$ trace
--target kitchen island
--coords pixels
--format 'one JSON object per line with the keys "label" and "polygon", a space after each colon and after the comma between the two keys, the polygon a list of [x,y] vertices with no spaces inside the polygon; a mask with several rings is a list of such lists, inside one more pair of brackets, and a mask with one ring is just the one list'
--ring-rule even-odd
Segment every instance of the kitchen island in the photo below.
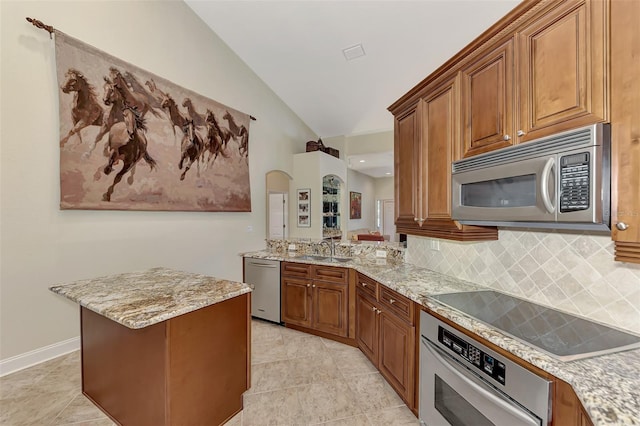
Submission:
{"label": "kitchen island", "polygon": [[250,288],[247,284],[163,268],[154,268],[146,271],[126,273],[53,286],[50,290],[80,304],[82,392],[119,425],[218,425],[224,423],[242,409],[242,395],[250,386]]}

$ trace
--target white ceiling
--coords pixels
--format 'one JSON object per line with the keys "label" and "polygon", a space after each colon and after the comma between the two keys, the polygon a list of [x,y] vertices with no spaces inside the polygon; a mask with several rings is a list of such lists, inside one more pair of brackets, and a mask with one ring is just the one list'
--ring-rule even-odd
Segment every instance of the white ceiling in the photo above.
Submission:
{"label": "white ceiling", "polygon": [[[517,5],[520,0],[498,0],[328,1],[309,0],[287,1],[221,1],[185,0],[203,20],[318,136],[324,138],[388,130],[393,129],[393,118],[386,108]],[[348,62],[342,50],[361,43],[366,55]]]}

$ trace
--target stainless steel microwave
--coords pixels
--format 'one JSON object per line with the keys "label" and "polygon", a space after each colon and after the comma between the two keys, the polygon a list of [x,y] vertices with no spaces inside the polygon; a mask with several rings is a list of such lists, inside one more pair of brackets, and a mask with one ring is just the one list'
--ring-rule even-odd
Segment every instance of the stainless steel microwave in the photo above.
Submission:
{"label": "stainless steel microwave", "polygon": [[597,124],[560,133],[523,144],[498,150],[457,161],[452,164],[452,218],[464,224],[515,227],[530,227],[563,229],[610,230],[610,126],[606,124]]}

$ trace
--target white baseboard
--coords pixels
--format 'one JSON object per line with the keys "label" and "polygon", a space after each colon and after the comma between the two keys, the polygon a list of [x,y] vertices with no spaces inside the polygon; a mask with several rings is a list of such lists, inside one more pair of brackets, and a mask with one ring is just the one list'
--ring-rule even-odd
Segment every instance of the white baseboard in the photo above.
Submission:
{"label": "white baseboard", "polygon": [[0,377],[49,360],[80,349],[80,337],[76,337],[18,355],[0,361]]}

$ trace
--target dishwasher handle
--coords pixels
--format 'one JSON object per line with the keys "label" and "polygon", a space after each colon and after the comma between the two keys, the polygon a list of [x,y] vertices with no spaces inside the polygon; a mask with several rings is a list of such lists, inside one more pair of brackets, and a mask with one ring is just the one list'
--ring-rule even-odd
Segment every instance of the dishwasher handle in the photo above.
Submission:
{"label": "dishwasher handle", "polygon": [[279,268],[279,265],[270,263],[263,263],[254,261],[250,261],[249,260],[248,265],[261,267],[268,268]]}

